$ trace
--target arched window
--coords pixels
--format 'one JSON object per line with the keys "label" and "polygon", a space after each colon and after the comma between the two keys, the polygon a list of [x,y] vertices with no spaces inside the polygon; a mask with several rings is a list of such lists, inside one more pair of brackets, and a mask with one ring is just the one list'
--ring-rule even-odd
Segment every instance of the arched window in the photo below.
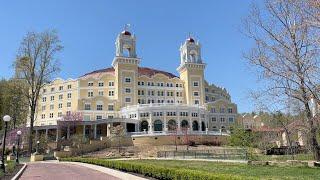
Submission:
{"label": "arched window", "polygon": [[187,120],[182,120],[181,123],[181,128],[188,128],[189,126],[189,124]]}
{"label": "arched window", "polygon": [[162,121],[160,120],[155,120],[154,123],[154,131],[162,131],[163,130]]}
{"label": "arched window", "polygon": [[221,132],[226,132],[226,130],[225,126],[221,126]]}
{"label": "arched window", "polygon": [[197,53],[195,51],[191,51],[189,56],[190,56],[191,63],[192,62],[197,62],[198,61],[197,57]]}
{"label": "arched window", "polygon": [[213,126],[212,129],[213,131],[217,131],[218,130],[216,126]]}
{"label": "arched window", "polygon": [[171,131],[175,131],[177,129],[177,125],[176,121],[171,119],[171,120],[168,121],[168,130]]}
{"label": "arched window", "polygon": [[206,131],[206,127],[205,122],[202,121],[201,123],[202,127],[201,131],[202,129],[202,131]]}
{"label": "arched window", "polygon": [[199,129],[199,125],[197,121],[193,121],[192,126],[192,130],[194,131],[198,131]]}
{"label": "arched window", "polygon": [[148,122],[144,120],[144,121],[141,122],[140,127],[140,131],[145,131],[143,130],[148,131]]}

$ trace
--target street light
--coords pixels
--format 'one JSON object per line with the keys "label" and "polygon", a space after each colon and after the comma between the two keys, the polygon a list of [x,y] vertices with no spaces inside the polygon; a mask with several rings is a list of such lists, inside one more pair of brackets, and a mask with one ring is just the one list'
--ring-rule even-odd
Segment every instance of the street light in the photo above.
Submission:
{"label": "street light", "polygon": [[8,122],[12,119],[11,118],[9,115],[5,115],[3,118],[4,123],[5,121],[4,134],[2,144],[2,158],[1,169],[2,167],[4,174],[5,172],[5,161],[4,163],[5,159],[4,157],[5,153],[5,142],[6,138],[7,126]]}
{"label": "street light", "polygon": [[22,133],[20,130],[18,131],[17,132],[17,143],[16,158],[16,163],[19,164],[19,155],[20,141],[20,137]]}

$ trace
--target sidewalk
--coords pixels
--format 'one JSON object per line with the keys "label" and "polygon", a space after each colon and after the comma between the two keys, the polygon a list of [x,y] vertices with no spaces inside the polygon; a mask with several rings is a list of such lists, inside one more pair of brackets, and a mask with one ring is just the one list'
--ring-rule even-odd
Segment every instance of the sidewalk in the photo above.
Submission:
{"label": "sidewalk", "polygon": [[73,164],[81,166],[95,170],[108,174],[121,179],[126,180],[148,180],[145,178],[139,177],[134,175],[123,172],[116,170],[100,166],[96,165],[89,164],[85,163],[75,162],[60,162],[58,163],[67,164]]}

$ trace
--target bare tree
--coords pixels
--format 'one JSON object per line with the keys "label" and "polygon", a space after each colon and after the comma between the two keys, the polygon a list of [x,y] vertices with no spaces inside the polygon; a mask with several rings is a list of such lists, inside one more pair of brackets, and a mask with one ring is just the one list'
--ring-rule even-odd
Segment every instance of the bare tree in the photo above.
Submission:
{"label": "bare tree", "polygon": [[32,149],[33,135],[33,131],[34,121],[36,117],[36,110],[41,88],[48,82],[51,80],[52,76],[60,70],[59,67],[58,62],[55,56],[57,52],[61,51],[63,47],[61,46],[59,38],[55,31],[49,30],[50,31],[39,32],[41,33],[34,32],[30,32],[26,34],[21,43],[17,56],[17,58],[14,64],[18,77],[26,81],[29,91],[24,95],[28,98],[29,111],[30,109],[29,118],[30,127],[29,134],[29,147],[28,151],[31,155]]}
{"label": "bare tree", "polygon": [[320,73],[319,62],[319,29],[311,25],[309,21],[312,18],[310,14],[300,10],[308,6],[308,1],[298,0],[265,0],[264,8],[261,8],[256,5],[252,7],[250,16],[247,17],[244,22],[244,27],[246,35],[253,40],[255,45],[245,56],[251,65],[256,68],[260,77],[265,83],[264,93],[272,96],[274,100],[279,99],[278,104],[284,103],[286,99],[293,99],[299,103],[305,112],[305,118],[308,123],[309,128],[308,137],[315,160],[320,160],[319,145],[317,139],[317,132],[318,128],[315,123],[311,110],[310,99],[313,98],[319,103],[318,89]]}

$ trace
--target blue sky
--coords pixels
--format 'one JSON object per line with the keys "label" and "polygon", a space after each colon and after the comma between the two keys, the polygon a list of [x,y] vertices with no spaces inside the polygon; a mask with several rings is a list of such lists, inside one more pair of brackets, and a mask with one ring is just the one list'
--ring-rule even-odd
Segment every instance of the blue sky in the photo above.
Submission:
{"label": "blue sky", "polygon": [[253,1],[245,0],[201,0],[197,1],[185,0],[161,0],[156,1],[146,0],[124,0],[116,1],[98,0],[94,1],[84,0],[56,0],[52,1],[44,0],[36,0],[20,1],[16,0],[0,1],[0,78],[9,78],[13,75],[12,63],[23,36],[29,31],[42,31],[48,29],[56,29],[65,49],[58,55],[61,65],[61,72],[56,76],[64,78],[76,78],[90,71],[110,66],[115,53],[115,40],[118,33],[122,31],[125,24],[131,24],[130,31],[137,36],[137,55],[142,58],[141,66],[147,66],[175,73],[180,62],[179,55],[179,45],[185,41],[190,31],[202,45],[202,58],[207,63],[206,78],[209,82],[227,88],[238,107],[239,112],[249,112],[254,110],[253,104],[248,98],[248,92],[258,87],[255,75],[249,68],[242,56],[251,46],[251,41],[240,32],[241,19],[248,15],[249,6]]}

